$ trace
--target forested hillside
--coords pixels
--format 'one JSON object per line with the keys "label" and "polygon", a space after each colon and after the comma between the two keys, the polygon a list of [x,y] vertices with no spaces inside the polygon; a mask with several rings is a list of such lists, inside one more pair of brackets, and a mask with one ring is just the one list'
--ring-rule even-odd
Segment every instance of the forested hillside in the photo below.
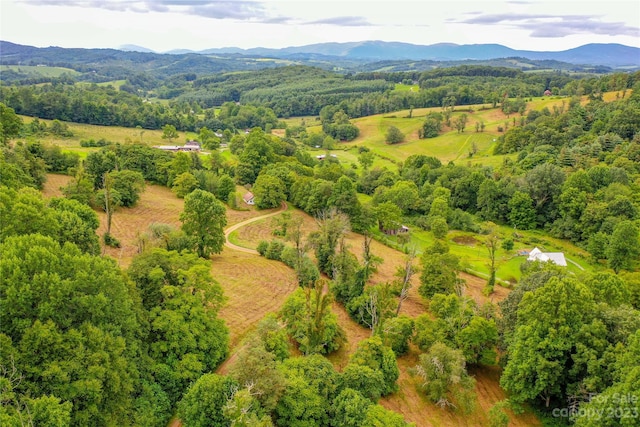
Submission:
{"label": "forested hillside", "polygon": [[[173,419],[185,426],[287,426],[524,425],[629,426],[638,424],[640,356],[640,73],[620,73],[594,77],[556,73],[529,73],[505,68],[466,66],[421,72],[340,74],[309,67],[295,66],[251,72],[185,76],[161,82],[146,74],[117,88],[68,82],[0,87],[0,388],[2,425],[165,425]],[[152,203],[162,206],[181,200],[172,225],[144,217],[144,228],[126,230],[112,221],[133,211],[150,185],[168,187],[174,193]],[[280,292],[238,292],[238,283],[262,283],[268,264],[288,273],[272,277]],[[224,233],[228,224],[259,217],[261,209],[284,209],[245,234]],[[205,152],[166,152],[153,147],[151,140],[182,144],[183,139],[198,139]],[[44,197],[40,191],[50,173],[67,174],[60,197]],[[277,307],[256,319],[242,313],[229,313],[229,303],[262,306]],[[565,265],[525,260],[534,247],[566,257]],[[228,256],[226,270],[219,268],[227,239],[246,249],[245,256]],[[107,126],[125,126],[128,137],[115,141]]]}

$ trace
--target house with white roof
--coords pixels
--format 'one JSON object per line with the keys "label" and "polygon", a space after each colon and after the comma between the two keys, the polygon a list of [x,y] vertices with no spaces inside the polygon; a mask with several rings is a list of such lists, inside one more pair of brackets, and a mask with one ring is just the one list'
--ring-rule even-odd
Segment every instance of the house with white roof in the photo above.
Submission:
{"label": "house with white roof", "polygon": [[564,254],[561,252],[542,252],[539,248],[535,247],[529,254],[527,260],[532,261],[552,262],[557,265],[563,266],[567,267],[567,263]]}

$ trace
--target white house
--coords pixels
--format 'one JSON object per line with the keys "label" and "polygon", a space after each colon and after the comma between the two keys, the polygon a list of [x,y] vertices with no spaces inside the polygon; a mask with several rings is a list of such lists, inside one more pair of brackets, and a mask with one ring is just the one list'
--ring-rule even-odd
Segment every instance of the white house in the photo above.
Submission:
{"label": "white house", "polygon": [[561,252],[542,252],[539,248],[535,247],[529,254],[527,261],[541,261],[546,262],[550,261],[558,265],[567,267],[567,263],[564,254]]}

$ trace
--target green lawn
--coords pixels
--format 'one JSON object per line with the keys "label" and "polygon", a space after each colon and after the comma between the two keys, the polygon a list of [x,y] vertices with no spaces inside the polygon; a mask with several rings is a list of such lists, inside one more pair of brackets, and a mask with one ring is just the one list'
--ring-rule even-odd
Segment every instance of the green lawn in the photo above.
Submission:
{"label": "green lawn", "polygon": [[[518,231],[519,238],[514,239],[514,250],[506,251],[500,247],[496,254],[497,270],[496,274],[498,281],[516,283],[521,279],[520,265],[526,261],[526,256],[517,255],[519,250],[531,250],[536,246],[546,252],[563,252],[568,262],[567,270],[577,275],[584,271],[591,272],[598,270],[599,266],[592,264],[587,253],[569,242],[552,238],[539,231]],[[451,253],[459,257],[461,261],[461,267],[469,273],[482,278],[489,278],[489,260],[488,251],[484,244],[485,236],[476,233],[453,230],[448,233],[446,240]],[[430,232],[411,226],[409,246],[415,247],[419,254],[436,241]],[[497,228],[502,240],[513,236],[513,228],[506,226],[498,226]],[[383,241],[387,240],[390,246],[400,247],[396,237],[383,235],[379,232],[378,238]]]}

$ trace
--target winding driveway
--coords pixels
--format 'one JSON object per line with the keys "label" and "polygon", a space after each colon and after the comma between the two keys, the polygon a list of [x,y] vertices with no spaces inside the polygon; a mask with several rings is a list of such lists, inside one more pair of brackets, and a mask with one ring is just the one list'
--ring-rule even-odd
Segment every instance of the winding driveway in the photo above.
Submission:
{"label": "winding driveway", "polygon": [[274,212],[246,220],[233,225],[224,230],[225,240],[225,246],[231,249],[247,253],[254,254],[258,254],[257,250],[242,247],[234,244],[229,241],[229,235],[234,231],[244,226],[254,222],[274,216],[279,214],[286,210],[288,206],[287,206],[286,202],[282,202],[281,208]]}

